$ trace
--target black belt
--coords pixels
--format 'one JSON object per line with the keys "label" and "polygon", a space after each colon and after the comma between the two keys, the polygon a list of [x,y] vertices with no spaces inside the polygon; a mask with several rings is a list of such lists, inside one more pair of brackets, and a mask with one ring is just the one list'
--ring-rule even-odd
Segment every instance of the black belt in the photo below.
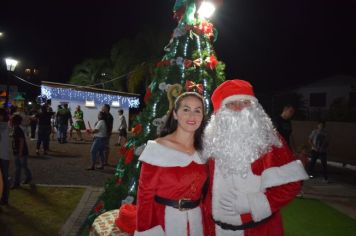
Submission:
{"label": "black belt", "polygon": [[222,223],[224,222],[217,221],[213,219],[215,223],[216,224],[222,228],[222,229],[227,230],[237,231],[238,230],[243,230],[251,228],[263,223],[264,223],[269,220],[272,216],[272,215],[262,220],[257,222],[253,221],[248,222],[241,225],[233,225],[226,223]]}
{"label": "black belt", "polygon": [[156,202],[161,204],[173,207],[182,211],[185,210],[196,208],[198,206],[199,206],[201,200],[182,199],[178,200],[172,200],[160,197],[156,195],[154,198]]}

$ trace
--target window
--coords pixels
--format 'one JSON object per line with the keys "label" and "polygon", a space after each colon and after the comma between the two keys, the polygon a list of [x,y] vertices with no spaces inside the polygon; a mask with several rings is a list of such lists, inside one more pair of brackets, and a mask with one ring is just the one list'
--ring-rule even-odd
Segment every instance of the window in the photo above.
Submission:
{"label": "window", "polygon": [[85,107],[95,107],[95,101],[88,101],[88,99],[85,103]]}
{"label": "window", "polygon": [[309,102],[311,107],[325,107],[326,105],[326,93],[311,93],[310,96]]}

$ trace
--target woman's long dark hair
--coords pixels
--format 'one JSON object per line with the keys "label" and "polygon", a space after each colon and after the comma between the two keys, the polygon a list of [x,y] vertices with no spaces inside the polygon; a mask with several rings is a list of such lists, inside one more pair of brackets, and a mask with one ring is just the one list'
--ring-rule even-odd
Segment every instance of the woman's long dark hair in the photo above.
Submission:
{"label": "woman's long dark hair", "polygon": [[199,94],[195,92],[185,92],[178,96],[174,104],[174,106],[172,110],[169,114],[167,119],[159,135],[159,137],[163,137],[174,132],[177,128],[178,124],[178,122],[174,117],[173,112],[177,112],[181,104],[182,100],[188,97],[194,97],[198,98],[201,102],[202,104],[203,114],[203,118],[200,127],[195,131],[194,138],[194,146],[197,151],[202,151],[203,147],[203,143],[202,139],[203,133],[206,123],[206,118],[204,106],[204,102],[203,97]]}

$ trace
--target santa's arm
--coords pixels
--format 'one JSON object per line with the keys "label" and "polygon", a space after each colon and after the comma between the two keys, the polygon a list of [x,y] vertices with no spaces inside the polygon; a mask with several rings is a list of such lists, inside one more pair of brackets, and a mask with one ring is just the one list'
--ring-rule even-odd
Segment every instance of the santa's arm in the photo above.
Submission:
{"label": "santa's arm", "polygon": [[158,169],[159,167],[142,162],[142,164],[140,176],[138,189],[137,206],[137,231],[135,232],[135,236],[158,235],[162,235],[164,234],[161,226],[159,226],[155,217],[154,201],[154,197],[156,189],[158,182]]}
{"label": "santa's arm", "polygon": [[274,212],[279,210],[288,203],[295,198],[295,196],[299,193],[301,186],[301,180],[307,179],[308,177],[301,162],[295,159],[289,148],[285,144],[281,148],[275,149],[260,159],[254,164],[252,169],[255,174],[261,175],[261,185],[262,189],[265,189],[265,192],[253,193],[248,194],[248,200],[251,210],[252,217],[256,221],[262,220],[270,215]]}
{"label": "santa's arm", "polygon": [[255,222],[260,221],[268,217],[275,212],[280,210],[284,206],[294,199],[297,194],[299,193],[301,184],[297,181],[279,186],[268,188],[265,193],[259,192],[261,193],[251,193],[247,196],[252,218]]}

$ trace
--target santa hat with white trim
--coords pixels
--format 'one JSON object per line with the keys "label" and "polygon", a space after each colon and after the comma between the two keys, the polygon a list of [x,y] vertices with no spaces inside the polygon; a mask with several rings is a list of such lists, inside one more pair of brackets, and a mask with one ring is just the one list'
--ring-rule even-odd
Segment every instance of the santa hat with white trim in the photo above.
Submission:
{"label": "santa hat with white trim", "polygon": [[213,104],[214,112],[216,112],[223,106],[230,102],[238,100],[246,100],[257,101],[257,100],[254,94],[252,85],[247,81],[235,79],[236,80],[228,80],[224,82],[216,88],[212,95],[211,99]]}

